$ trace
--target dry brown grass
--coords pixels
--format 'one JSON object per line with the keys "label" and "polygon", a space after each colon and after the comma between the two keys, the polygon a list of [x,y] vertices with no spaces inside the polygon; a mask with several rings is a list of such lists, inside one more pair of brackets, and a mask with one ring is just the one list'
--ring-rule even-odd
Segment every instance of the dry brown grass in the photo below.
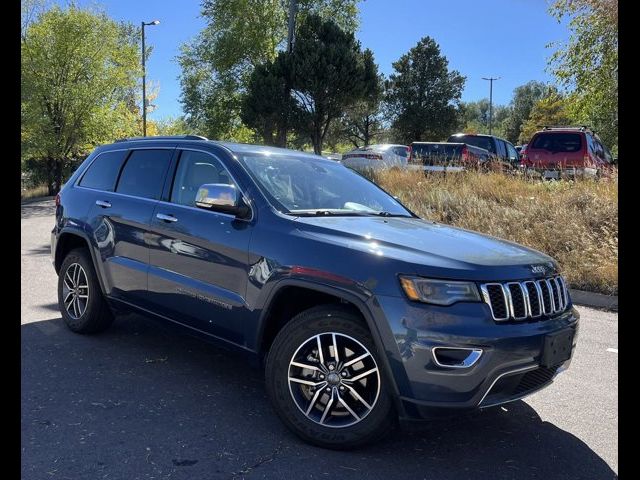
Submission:
{"label": "dry brown grass", "polygon": [[46,185],[42,185],[37,187],[25,189],[21,191],[21,200],[24,200],[41,197],[44,197],[48,195],[48,189]]}
{"label": "dry brown grass", "polygon": [[507,239],[547,253],[558,261],[571,286],[575,288],[615,295],[618,289],[618,196],[617,179],[543,182],[495,173],[484,174],[473,172],[425,175],[420,172],[388,171],[369,176],[391,194],[398,196],[405,205],[422,217]]}

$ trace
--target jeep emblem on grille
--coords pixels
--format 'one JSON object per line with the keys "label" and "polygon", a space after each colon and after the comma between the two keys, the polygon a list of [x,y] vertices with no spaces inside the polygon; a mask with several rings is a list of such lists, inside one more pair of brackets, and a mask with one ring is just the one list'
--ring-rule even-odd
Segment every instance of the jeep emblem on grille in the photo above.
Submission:
{"label": "jeep emblem on grille", "polygon": [[532,265],[531,268],[532,273],[537,274],[545,274],[547,271],[546,267],[543,265]]}

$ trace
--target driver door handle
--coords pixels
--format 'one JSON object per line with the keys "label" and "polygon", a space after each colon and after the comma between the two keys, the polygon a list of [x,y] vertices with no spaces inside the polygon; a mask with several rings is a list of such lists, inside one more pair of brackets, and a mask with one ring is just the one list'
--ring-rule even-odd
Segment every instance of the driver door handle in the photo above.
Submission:
{"label": "driver door handle", "polygon": [[166,222],[175,222],[179,220],[174,216],[172,215],[161,214],[163,213],[159,213],[155,216],[160,220],[162,220]]}
{"label": "driver door handle", "polygon": [[111,207],[111,203],[107,201],[97,200],[95,204],[103,208],[109,208]]}

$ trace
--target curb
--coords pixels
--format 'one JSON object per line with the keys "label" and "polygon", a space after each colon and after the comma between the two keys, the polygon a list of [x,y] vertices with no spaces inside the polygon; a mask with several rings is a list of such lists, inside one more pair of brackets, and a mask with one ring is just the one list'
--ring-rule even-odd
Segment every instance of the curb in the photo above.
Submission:
{"label": "curb", "polygon": [[577,305],[613,311],[618,311],[618,296],[612,296],[598,293],[579,290],[574,289],[570,289],[571,300]]}

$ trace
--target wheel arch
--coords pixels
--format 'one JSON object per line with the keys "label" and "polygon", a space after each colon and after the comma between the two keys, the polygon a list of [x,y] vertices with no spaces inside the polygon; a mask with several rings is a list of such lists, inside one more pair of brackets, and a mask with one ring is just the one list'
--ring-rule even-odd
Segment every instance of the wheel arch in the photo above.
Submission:
{"label": "wheel arch", "polygon": [[101,270],[98,265],[94,249],[91,246],[91,242],[89,237],[85,232],[74,229],[65,229],[59,233],[56,243],[54,257],[54,267],[57,274],[59,274],[60,268],[67,254],[72,250],[78,248],[86,248],[90,255],[103,295],[105,291]]}
{"label": "wheel arch", "polygon": [[[276,335],[292,318],[300,312],[321,304],[338,304],[346,308],[351,309],[363,319],[363,323],[370,332],[375,346],[378,351],[386,376],[389,380],[394,404],[399,414],[404,412],[396,379],[393,373],[381,334],[378,328],[373,314],[365,301],[354,293],[330,286],[299,279],[286,279],[280,281],[275,285],[268,298],[259,321],[256,350],[259,359],[262,363]],[[285,301],[284,296],[288,293],[299,293],[308,292],[310,300],[315,298],[327,300],[320,303],[302,303],[305,307],[287,311],[285,316],[279,318],[278,314],[282,312],[279,308]]]}

